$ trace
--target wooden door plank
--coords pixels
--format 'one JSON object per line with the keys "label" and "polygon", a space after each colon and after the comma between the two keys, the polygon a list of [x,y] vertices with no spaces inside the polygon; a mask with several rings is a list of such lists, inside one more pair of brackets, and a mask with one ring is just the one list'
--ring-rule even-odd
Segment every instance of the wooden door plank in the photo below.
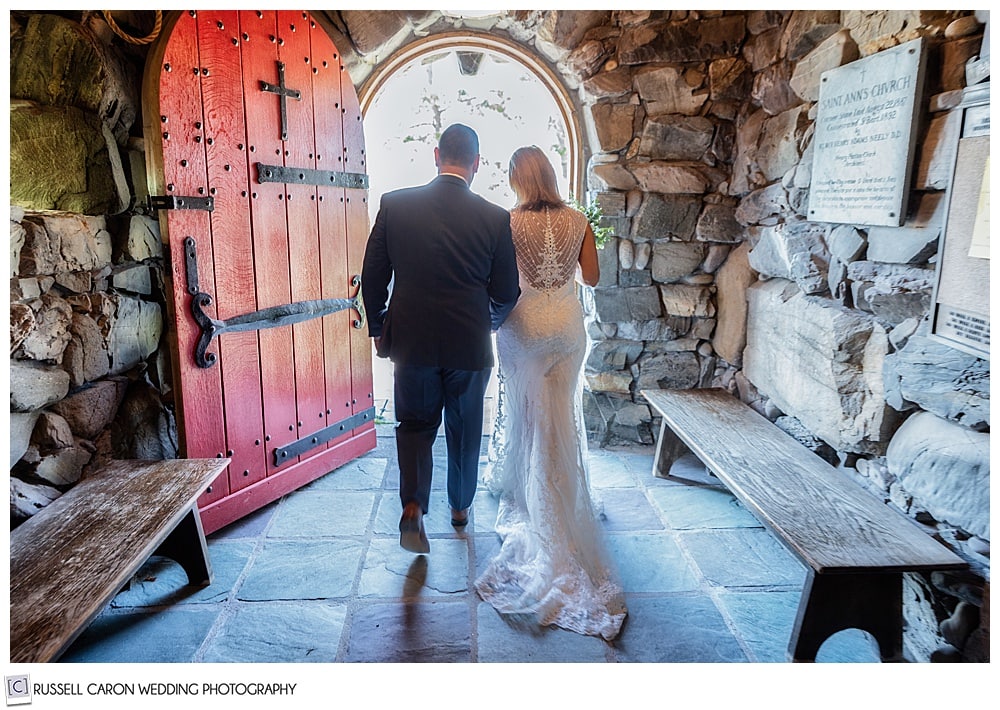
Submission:
{"label": "wooden door plank", "polygon": [[[286,167],[315,169],[316,144],[313,117],[313,94],[309,18],[301,11],[278,11],[278,15],[279,59],[285,64],[285,79],[288,86],[301,92],[301,101],[287,101],[288,138],[283,145]],[[291,298],[293,302],[319,300],[322,296],[317,198],[317,187],[309,185],[287,184],[285,188],[288,225],[288,249],[291,272]],[[326,426],[325,374],[323,356],[323,323],[319,318],[293,325],[294,356],[299,439],[311,434]]]}
{"label": "wooden door plank", "polygon": [[652,403],[687,446],[764,522],[816,571],[822,573],[879,569],[893,571],[964,567],[966,563],[919,528],[917,524],[891,508],[727,392],[716,390],[643,390],[643,395]]}
{"label": "wooden door plank", "polygon": [[[191,295],[187,292],[184,239],[189,236],[196,240],[197,259],[200,264],[213,264],[209,212],[197,210],[165,210],[160,212],[161,227],[169,248],[171,293],[176,331],[179,404],[183,412],[180,428],[184,455],[193,458],[222,456],[226,450],[221,373],[219,368],[199,368],[194,359],[195,347],[200,331],[191,315]],[[163,57],[159,79],[158,105],[161,118],[162,154],[165,194],[179,196],[199,196],[207,193],[207,167],[203,145],[193,141],[197,132],[189,118],[192,104],[201,106],[200,79],[194,70],[199,64],[196,18],[183,12],[178,19]],[[202,499],[205,503],[228,495],[227,476],[221,475]],[[215,284],[209,268],[198,284],[203,292],[215,293]],[[206,310],[213,317],[218,317],[214,301]]]}
{"label": "wooden door plank", "polygon": [[[254,254],[257,307],[261,309],[289,304],[291,298],[287,227],[284,204],[284,186],[271,182],[260,183],[257,179],[257,163],[275,165],[283,163],[280,135],[280,107],[277,95],[261,91],[261,81],[277,83],[277,19],[273,12],[239,11],[243,74],[243,87],[246,110],[247,154],[251,214],[254,236]],[[276,470],[272,451],[276,448],[287,445],[296,439],[295,374],[293,367],[292,329],[288,328],[273,328],[259,332],[261,375],[267,474]]]}
{"label": "wooden door plank", "polygon": [[[340,55],[327,34],[312,21],[311,31],[314,84],[314,109],[317,151],[317,170],[342,171],[343,144]],[[347,228],[344,187],[323,186],[318,189],[320,232],[320,252],[323,298],[352,298],[359,289],[352,284],[348,269]],[[329,412],[326,424],[331,425],[352,414],[350,330],[358,315],[352,308],[329,315],[323,319],[323,328],[326,399]],[[330,441],[327,446],[336,446],[336,439]],[[343,436],[351,435],[348,429]]]}
{"label": "wooden door plank", "polygon": [[[367,162],[360,104],[355,89],[345,68],[341,65],[344,139],[344,170],[367,174]],[[354,415],[374,407],[372,364],[372,344],[366,327],[362,329],[350,329],[351,357],[352,407]],[[369,233],[368,190],[348,189],[345,197],[348,228],[348,269],[350,274],[361,274],[365,248]],[[356,431],[374,431],[374,420],[359,427]]]}
{"label": "wooden door plank", "polygon": [[[238,44],[239,21],[236,11],[201,11],[198,19],[204,126],[202,137],[207,156],[208,181],[215,208],[211,215],[217,312],[222,321],[257,310],[253,245],[249,216],[248,173],[240,52]],[[215,367],[221,368],[227,445],[226,455],[232,459],[229,471],[229,490],[233,491],[263,477],[266,471],[263,441],[263,420],[260,367],[257,332],[222,333],[218,338],[219,359]]]}

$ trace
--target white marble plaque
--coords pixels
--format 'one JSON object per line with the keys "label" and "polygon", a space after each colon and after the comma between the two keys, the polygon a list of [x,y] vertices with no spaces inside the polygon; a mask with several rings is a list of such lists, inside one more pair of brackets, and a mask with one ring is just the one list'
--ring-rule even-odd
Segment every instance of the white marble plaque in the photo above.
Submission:
{"label": "white marble plaque", "polygon": [[823,73],[821,80],[814,144],[814,158],[809,203],[810,220],[863,225],[900,226],[905,219],[916,132],[916,121],[924,79],[925,55],[923,39],[918,39]]}

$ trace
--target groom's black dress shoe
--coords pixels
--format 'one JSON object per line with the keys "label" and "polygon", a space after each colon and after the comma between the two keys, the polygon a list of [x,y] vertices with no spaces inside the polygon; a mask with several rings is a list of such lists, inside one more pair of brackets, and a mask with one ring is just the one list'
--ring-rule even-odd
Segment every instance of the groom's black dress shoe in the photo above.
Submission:
{"label": "groom's black dress shoe", "polygon": [[410,501],[405,507],[399,524],[400,534],[400,546],[409,551],[422,554],[430,552],[429,542],[426,536],[422,520],[423,514],[419,504]]}
{"label": "groom's black dress shoe", "polygon": [[462,510],[451,508],[451,524],[456,527],[464,527],[468,522],[468,509]]}

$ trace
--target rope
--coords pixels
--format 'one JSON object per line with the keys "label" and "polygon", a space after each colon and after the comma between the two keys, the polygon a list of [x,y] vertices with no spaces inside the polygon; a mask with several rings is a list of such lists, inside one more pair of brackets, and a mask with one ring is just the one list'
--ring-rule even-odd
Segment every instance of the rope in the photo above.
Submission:
{"label": "rope", "polygon": [[156,19],[155,24],[151,32],[146,37],[138,38],[129,35],[119,28],[112,15],[112,11],[103,10],[102,13],[111,30],[118,36],[131,44],[142,45],[148,44],[154,41],[160,33],[162,25],[162,10],[155,10]]}

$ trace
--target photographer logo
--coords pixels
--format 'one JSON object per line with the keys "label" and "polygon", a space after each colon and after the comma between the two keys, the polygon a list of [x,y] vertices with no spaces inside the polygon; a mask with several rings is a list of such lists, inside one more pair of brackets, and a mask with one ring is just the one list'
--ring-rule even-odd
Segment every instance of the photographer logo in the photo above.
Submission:
{"label": "photographer logo", "polygon": [[28,675],[16,675],[14,676],[5,676],[6,704],[9,706],[31,704],[32,700],[31,693],[31,688]]}

